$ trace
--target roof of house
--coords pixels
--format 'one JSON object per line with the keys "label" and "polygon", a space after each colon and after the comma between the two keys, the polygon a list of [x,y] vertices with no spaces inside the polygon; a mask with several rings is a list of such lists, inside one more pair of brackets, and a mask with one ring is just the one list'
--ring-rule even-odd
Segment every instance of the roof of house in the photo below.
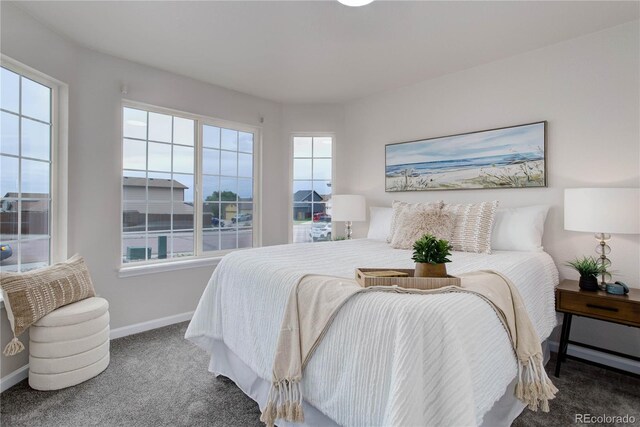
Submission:
{"label": "roof of house", "polygon": [[123,186],[138,187],[142,187],[149,186],[147,187],[166,188],[172,188],[170,187],[181,189],[187,189],[188,187],[181,183],[175,180],[169,179],[149,178],[149,179],[137,177],[123,177]]}
{"label": "roof of house", "polygon": [[314,195],[313,200],[314,201],[318,201],[322,200],[322,196],[319,195],[316,191],[308,190],[300,190],[295,193],[294,194],[294,202],[300,202],[305,201],[310,198],[311,198],[312,194]]}

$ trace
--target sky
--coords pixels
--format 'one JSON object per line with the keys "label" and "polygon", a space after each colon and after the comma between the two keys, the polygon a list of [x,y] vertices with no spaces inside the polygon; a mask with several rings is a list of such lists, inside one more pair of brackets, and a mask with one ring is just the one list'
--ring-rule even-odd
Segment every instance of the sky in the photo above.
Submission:
{"label": "sky", "polygon": [[482,157],[506,154],[514,152],[533,152],[544,148],[544,122],[530,125],[482,132],[464,135],[446,137],[401,144],[387,145],[386,150],[386,165],[389,166],[414,163]]}
{"label": "sky", "polygon": [[[22,159],[21,166],[18,157],[0,156],[0,197],[9,192],[17,192],[19,187],[19,168],[22,167],[22,193],[49,193],[50,159],[50,116],[51,92],[49,88],[31,80],[20,76],[2,67],[0,77],[0,106],[3,110],[0,114],[0,153],[15,156],[19,154],[32,159]],[[18,136],[22,128],[22,143]]]}
{"label": "sky", "polygon": [[[144,169],[149,168],[149,178],[174,179],[188,187],[185,191],[185,201],[194,202],[194,121],[174,116],[172,134],[172,117],[164,114],[147,113],[141,110],[125,109],[124,132],[123,153],[124,176],[145,177]],[[4,90],[13,76],[3,69],[2,94],[2,108],[0,130],[0,152],[16,156],[21,152],[23,156],[34,159],[22,159],[22,193],[49,193],[50,159],[49,141],[50,133],[49,125],[14,114],[20,111],[17,90]],[[245,199],[252,198],[253,153],[253,134],[205,125],[203,143],[203,199],[215,191],[233,191]],[[20,160],[16,157],[0,156],[0,196],[9,192],[18,192]],[[42,118],[48,113],[33,107],[30,111]],[[22,139],[20,140],[20,120],[22,120]],[[146,141],[148,130],[149,137],[158,141]],[[39,99],[46,104],[49,100]],[[228,175],[223,178],[216,175]],[[19,85],[19,78],[14,81]]]}
{"label": "sky", "polygon": [[332,165],[332,152],[333,142],[331,137],[302,137],[296,136],[293,141],[294,156],[293,163],[293,193],[302,190],[314,190],[320,195],[327,195],[331,194]]}
{"label": "sky", "polygon": [[[192,202],[194,197],[194,141],[195,121],[174,116],[172,134],[172,116],[163,114],[152,113],[130,108],[124,108],[124,117],[123,165],[125,176],[133,176],[144,177],[144,169],[149,168],[149,178],[173,179],[188,187],[185,191],[185,201]],[[217,191],[230,191],[238,194],[240,198],[249,199],[253,197],[253,134],[207,125],[203,125],[203,158],[202,162],[203,182],[203,199]]]}

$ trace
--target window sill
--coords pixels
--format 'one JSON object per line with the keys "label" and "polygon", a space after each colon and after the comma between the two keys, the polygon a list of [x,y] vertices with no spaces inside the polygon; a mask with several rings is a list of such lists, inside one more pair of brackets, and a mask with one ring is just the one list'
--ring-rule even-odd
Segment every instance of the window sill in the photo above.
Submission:
{"label": "window sill", "polygon": [[206,257],[204,258],[196,258],[185,260],[149,264],[137,265],[129,265],[120,267],[118,271],[118,277],[123,278],[132,277],[150,274],[154,274],[178,270],[211,266],[215,267],[223,257]]}

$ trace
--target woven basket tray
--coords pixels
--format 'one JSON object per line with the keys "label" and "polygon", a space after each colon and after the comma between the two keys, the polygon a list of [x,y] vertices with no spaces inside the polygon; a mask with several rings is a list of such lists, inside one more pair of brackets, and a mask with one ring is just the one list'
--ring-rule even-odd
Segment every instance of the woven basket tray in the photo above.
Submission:
{"label": "woven basket tray", "polygon": [[[364,287],[379,286],[396,286],[404,288],[425,289],[435,289],[447,286],[460,286],[461,282],[460,278],[448,275],[447,277],[414,277],[414,269],[382,268],[358,268],[356,271],[356,279],[359,284]],[[378,272],[381,271],[395,271],[403,273],[407,273],[408,277],[375,277],[366,275],[367,272]]]}

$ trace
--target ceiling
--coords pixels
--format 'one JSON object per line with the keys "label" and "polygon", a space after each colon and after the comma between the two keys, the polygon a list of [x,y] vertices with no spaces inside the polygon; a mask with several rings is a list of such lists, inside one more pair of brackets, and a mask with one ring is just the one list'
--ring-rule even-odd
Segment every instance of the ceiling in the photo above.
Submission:
{"label": "ceiling", "polygon": [[639,2],[524,2],[480,2],[377,1],[361,8],[346,7],[333,0],[312,1],[258,1],[158,2],[136,1],[103,2],[99,1],[28,1],[15,4],[55,31],[88,48],[207,82],[279,102],[300,103],[344,102],[482,64],[638,19],[640,7]]}

